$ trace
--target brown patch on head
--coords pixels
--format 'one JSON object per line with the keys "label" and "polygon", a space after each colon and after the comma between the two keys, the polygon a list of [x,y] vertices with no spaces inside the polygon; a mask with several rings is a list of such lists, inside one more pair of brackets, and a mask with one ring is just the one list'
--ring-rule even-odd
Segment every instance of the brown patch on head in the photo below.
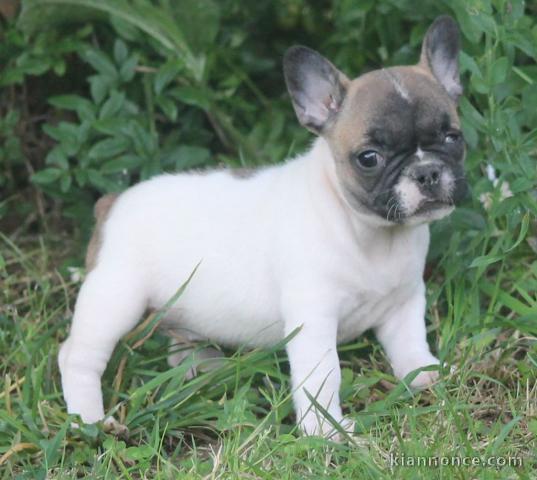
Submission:
{"label": "brown patch on head", "polygon": [[[458,128],[460,124],[455,105],[443,89],[427,71],[417,66],[404,66],[378,70],[366,74],[352,81],[348,90],[346,98],[339,115],[331,130],[325,134],[332,147],[340,153],[348,152],[375,141],[399,144],[404,139],[396,137],[410,137],[414,141],[425,140],[428,132],[447,115],[450,123]],[[372,138],[372,132],[378,132],[379,138]],[[409,127],[415,127],[413,132],[409,131]]]}
{"label": "brown patch on head", "polygon": [[[329,144],[334,157],[337,177],[347,201],[357,210],[376,214],[387,220],[394,212],[399,213],[394,206],[393,190],[402,173],[415,157],[417,151],[437,152],[446,162],[450,158],[462,160],[464,148],[446,151],[443,141],[448,131],[460,131],[460,123],[455,102],[432,74],[421,65],[388,68],[370,72],[352,81],[349,85],[346,96],[335,122],[322,133]],[[359,155],[369,151],[377,152],[385,165],[377,171],[367,171],[358,165]],[[462,178],[463,174],[456,166],[454,176]]]}
{"label": "brown patch on head", "polygon": [[459,45],[457,25],[451,17],[443,16],[438,18],[430,27],[424,39],[420,63],[414,66],[395,67],[373,71],[351,81],[320,54],[304,47],[293,47],[286,54],[284,61],[284,72],[295,110],[301,124],[325,138],[334,157],[338,181],[348,202],[358,210],[374,214],[389,220],[395,187],[401,176],[408,173],[408,166],[427,155],[429,159],[434,158],[452,172],[452,179],[463,178],[462,167],[464,147],[456,105],[461,92],[458,64]]}
{"label": "brown patch on head", "polygon": [[94,214],[96,221],[95,227],[92,236],[88,245],[85,262],[87,272],[89,272],[95,268],[98,254],[102,244],[102,228],[108,217],[110,211],[120,194],[107,194],[99,199],[96,203],[94,209]]}

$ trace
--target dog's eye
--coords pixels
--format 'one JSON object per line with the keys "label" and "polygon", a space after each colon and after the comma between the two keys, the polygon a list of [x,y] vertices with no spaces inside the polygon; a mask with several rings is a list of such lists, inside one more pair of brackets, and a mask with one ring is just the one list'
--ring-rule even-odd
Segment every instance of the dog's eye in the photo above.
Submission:
{"label": "dog's eye", "polygon": [[377,151],[373,150],[365,150],[357,155],[357,161],[360,166],[364,169],[371,170],[381,165],[383,161],[383,157]]}
{"label": "dog's eye", "polygon": [[453,131],[451,131],[446,134],[444,138],[444,142],[448,144],[452,144],[456,143],[460,140],[461,136],[461,134],[457,132]]}

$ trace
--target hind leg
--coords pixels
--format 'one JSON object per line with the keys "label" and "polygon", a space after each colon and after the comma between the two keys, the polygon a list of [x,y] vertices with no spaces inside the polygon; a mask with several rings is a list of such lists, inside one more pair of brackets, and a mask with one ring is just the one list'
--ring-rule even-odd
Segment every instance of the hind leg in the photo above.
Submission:
{"label": "hind leg", "polygon": [[171,367],[175,367],[182,363],[186,358],[192,355],[195,362],[188,370],[185,375],[186,380],[190,380],[195,377],[198,373],[211,370],[220,367],[225,354],[215,348],[209,347],[202,348],[198,347],[191,341],[179,339],[172,337],[170,340],[169,348],[168,363]]}
{"label": "hind leg", "polygon": [[100,380],[113,350],[119,339],[134,327],[145,309],[146,303],[136,272],[127,272],[123,269],[108,269],[98,267],[89,274],[81,289],[76,303],[73,321],[69,337],[61,346],[58,359],[61,375],[63,392],[69,414],[79,414],[85,423],[91,423],[104,419],[104,411]]}

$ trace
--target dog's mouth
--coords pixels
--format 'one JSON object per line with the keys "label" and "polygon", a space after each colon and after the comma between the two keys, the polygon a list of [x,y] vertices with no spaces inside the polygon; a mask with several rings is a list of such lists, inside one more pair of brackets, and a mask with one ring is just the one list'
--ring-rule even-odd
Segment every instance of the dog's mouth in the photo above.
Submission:
{"label": "dog's mouth", "polygon": [[383,191],[374,198],[374,203],[370,208],[375,213],[384,217],[387,222],[398,224],[413,224],[423,222],[430,222],[450,215],[460,199],[460,193],[465,182],[461,175],[456,181],[455,173],[445,168],[435,183],[423,185],[413,177],[404,174],[400,175],[391,189]]}
{"label": "dog's mouth", "polygon": [[412,215],[417,215],[427,213],[436,210],[449,208],[453,208],[454,204],[452,201],[435,199],[424,199]]}

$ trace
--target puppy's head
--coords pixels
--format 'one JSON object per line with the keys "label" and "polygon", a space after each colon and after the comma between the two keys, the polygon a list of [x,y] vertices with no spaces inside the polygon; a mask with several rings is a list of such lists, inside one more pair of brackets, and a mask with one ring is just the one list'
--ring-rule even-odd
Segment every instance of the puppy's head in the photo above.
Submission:
{"label": "puppy's head", "polygon": [[467,190],[463,169],[465,146],[456,109],[458,98],[462,92],[459,77],[458,59],[459,51],[459,33],[457,25],[451,17],[441,16],[431,25],[424,39],[420,61],[417,65],[386,68],[370,72],[351,81],[320,54],[305,47],[298,46],[288,49],[284,59],[284,73],[295,111],[301,124],[327,140],[335,160],[337,176],[343,194],[352,207],[384,224],[402,223],[409,224],[431,221],[449,214]]}

